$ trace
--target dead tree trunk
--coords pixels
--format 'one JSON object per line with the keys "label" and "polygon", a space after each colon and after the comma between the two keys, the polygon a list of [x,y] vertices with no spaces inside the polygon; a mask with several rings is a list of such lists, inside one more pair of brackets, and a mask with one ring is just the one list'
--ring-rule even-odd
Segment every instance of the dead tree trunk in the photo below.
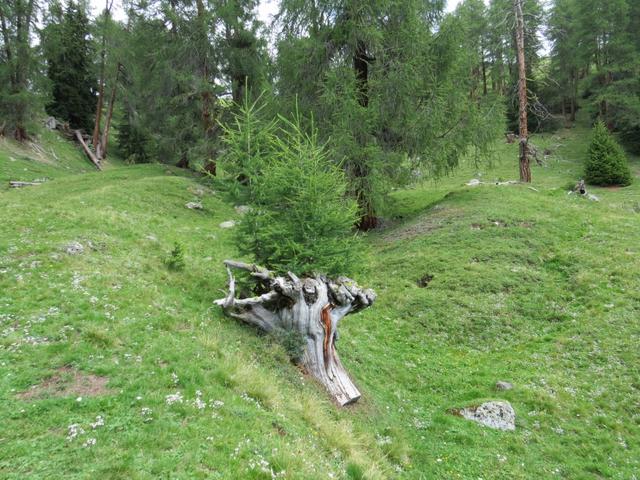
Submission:
{"label": "dead tree trunk", "polygon": [[76,129],[74,133],[76,138],[81,145],[85,153],[90,160],[96,167],[98,170],[102,170],[102,168],[99,160],[90,149],[84,140],[81,131]]}
{"label": "dead tree trunk", "polygon": [[[225,260],[229,277],[229,291],[227,297],[214,302],[222,307],[226,314],[269,333],[280,329],[290,332],[298,332],[303,342],[303,354],[299,361],[301,366],[324,386],[339,405],[343,406],[358,400],[361,394],[348,375],[337,354],[335,343],[338,338],[338,322],[348,314],[354,313],[370,306],[376,298],[374,291],[362,289],[353,281],[344,277],[332,280],[322,276],[309,277],[301,279],[289,272],[287,278],[279,276],[275,277],[270,271],[258,266],[234,261]],[[230,268],[247,271],[259,285],[262,294],[254,297],[235,298],[235,279]]]}
{"label": "dead tree trunk", "polygon": [[522,8],[522,0],[514,0],[514,5],[516,20],[516,37],[519,81],[518,85],[519,105],[519,130],[520,156],[519,160],[520,180],[522,182],[531,183],[531,171],[529,162],[527,145],[528,139],[527,112],[527,93],[524,44],[524,24]]}

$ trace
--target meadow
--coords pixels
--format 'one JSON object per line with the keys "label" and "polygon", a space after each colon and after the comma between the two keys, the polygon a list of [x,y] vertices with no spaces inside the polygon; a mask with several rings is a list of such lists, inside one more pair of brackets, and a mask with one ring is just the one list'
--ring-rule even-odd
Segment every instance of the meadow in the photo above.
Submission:
{"label": "meadow", "polygon": [[[375,306],[344,320],[338,345],[341,358],[364,396],[357,404],[341,409],[332,404],[318,385],[294,366],[279,343],[223,315],[212,301],[224,295],[226,280],[222,259],[239,257],[232,230],[219,224],[241,218],[223,184],[161,163],[129,166],[115,160],[102,172],[95,171],[76,148],[50,132],[41,137],[39,149],[25,148],[7,140],[0,141],[0,477],[8,479],[291,478],[524,479],[528,478],[635,479],[640,471],[640,323],[640,160],[631,158],[636,182],[627,188],[588,188],[600,201],[566,194],[581,176],[590,131],[581,126],[532,137],[538,147],[551,149],[545,165],[533,167],[533,184],[497,184],[517,177],[517,145],[497,142],[489,164],[470,157],[450,176],[393,192],[384,212],[385,228],[365,235],[370,251],[355,279],[379,294]],[[492,431],[452,414],[452,410],[492,399],[509,400],[517,414],[515,432]],[[176,242],[184,251],[184,270],[167,268]],[[7,180],[31,180],[48,178],[41,186],[7,190]],[[495,391],[496,381],[512,382],[513,390]],[[202,202],[202,211],[184,208],[189,201]],[[472,178],[484,182],[476,186],[465,185]]]}

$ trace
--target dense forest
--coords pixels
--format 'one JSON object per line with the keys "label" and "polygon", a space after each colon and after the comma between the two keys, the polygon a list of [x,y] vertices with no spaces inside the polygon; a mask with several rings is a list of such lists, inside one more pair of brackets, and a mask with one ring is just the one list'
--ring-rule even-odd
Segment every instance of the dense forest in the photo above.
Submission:
{"label": "dense forest", "polygon": [[[0,0],[0,426],[0,478],[246,478],[250,479],[523,478],[635,479],[640,467],[638,408],[640,181],[640,0]],[[267,20],[266,4],[276,10]]]}
{"label": "dense forest", "polygon": [[[268,122],[279,116],[289,118],[297,111],[303,118],[303,129],[313,128],[347,175],[350,193],[358,201],[363,230],[376,226],[377,212],[389,189],[410,181],[419,171],[436,176],[453,170],[462,154],[473,148],[479,158],[485,157],[490,143],[502,132],[518,130],[518,69],[514,2],[507,0],[465,0],[450,14],[443,14],[444,1],[393,1],[283,1],[271,26],[257,20],[258,1],[159,1],[125,3],[126,21],[115,21],[109,0],[100,15],[91,19],[87,2],[45,2],[18,0],[3,3],[1,10],[0,105],[4,133],[23,141],[36,132],[44,112],[75,129],[82,130],[98,160],[106,156],[110,131],[115,129],[121,154],[132,163],[155,161],[217,173],[217,164],[227,162],[229,171],[246,182],[251,173],[239,158],[230,159],[224,140],[224,129],[251,110],[252,120]],[[557,0],[546,9],[540,0],[522,1],[529,132],[551,131],[573,121],[579,108],[587,109],[591,119],[600,119],[632,148],[639,148],[640,89],[638,78],[640,44],[637,34],[640,5],[630,0],[600,1]]]}

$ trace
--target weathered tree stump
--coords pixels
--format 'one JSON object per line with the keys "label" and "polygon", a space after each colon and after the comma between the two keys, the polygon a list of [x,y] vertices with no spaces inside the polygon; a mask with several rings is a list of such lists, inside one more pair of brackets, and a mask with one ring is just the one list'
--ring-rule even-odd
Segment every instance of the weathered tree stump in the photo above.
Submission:
{"label": "weathered tree stump", "polygon": [[[361,394],[348,375],[338,356],[335,346],[338,336],[338,324],[346,315],[357,312],[371,305],[377,297],[372,290],[360,288],[353,280],[343,277],[333,280],[320,275],[301,279],[289,271],[286,277],[273,275],[268,269],[251,264],[227,260],[225,262],[229,276],[229,291],[226,297],[215,302],[222,307],[226,314],[267,332],[272,332],[277,329],[299,333],[303,343],[303,353],[298,363],[324,386],[339,405],[343,406],[358,400]],[[247,298],[235,298],[235,280],[231,268],[246,270],[257,283],[259,295]]]}

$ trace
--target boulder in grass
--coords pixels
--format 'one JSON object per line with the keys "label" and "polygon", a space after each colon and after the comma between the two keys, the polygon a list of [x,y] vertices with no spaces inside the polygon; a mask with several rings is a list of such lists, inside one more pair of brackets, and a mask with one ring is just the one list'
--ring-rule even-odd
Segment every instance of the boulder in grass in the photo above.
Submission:
{"label": "boulder in grass", "polygon": [[237,214],[243,215],[250,212],[251,211],[251,207],[247,205],[238,205],[234,207],[234,208]]}
{"label": "boulder in grass", "polygon": [[80,243],[76,241],[74,241],[64,246],[64,249],[67,254],[72,255],[82,254],[84,251],[84,246]]}
{"label": "boulder in grass", "polygon": [[233,228],[236,224],[236,222],[232,220],[228,220],[230,221],[226,221],[219,224],[219,227],[225,229]]}
{"label": "boulder in grass", "polygon": [[510,403],[506,401],[489,401],[477,406],[468,407],[457,411],[459,415],[466,419],[471,420],[484,426],[495,429],[506,431],[515,431],[515,412]]}
{"label": "boulder in grass", "polygon": [[496,390],[504,391],[513,389],[513,384],[509,382],[503,381],[498,381],[495,386]]}
{"label": "boulder in grass", "polygon": [[203,207],[202,203],[198,202],[189,202],[184,206],[189,209],[202,210],[203,208]]}

